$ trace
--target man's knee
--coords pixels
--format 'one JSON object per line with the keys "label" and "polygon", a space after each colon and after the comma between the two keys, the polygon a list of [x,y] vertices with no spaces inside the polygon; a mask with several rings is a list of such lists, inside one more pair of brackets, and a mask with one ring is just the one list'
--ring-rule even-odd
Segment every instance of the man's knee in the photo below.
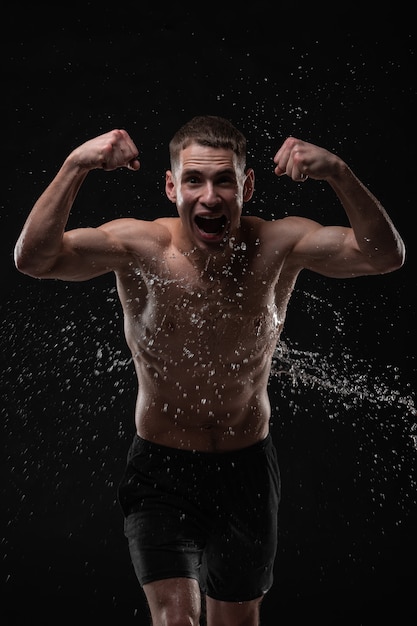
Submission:
{"label": "man's knee", "polygon": [[188,578],[171,578],[144,584],[143,589],[146,596],[153,623],[163,626],[198,626],[200,622],[201,606],[201,599],[199,586],[196,580]]}

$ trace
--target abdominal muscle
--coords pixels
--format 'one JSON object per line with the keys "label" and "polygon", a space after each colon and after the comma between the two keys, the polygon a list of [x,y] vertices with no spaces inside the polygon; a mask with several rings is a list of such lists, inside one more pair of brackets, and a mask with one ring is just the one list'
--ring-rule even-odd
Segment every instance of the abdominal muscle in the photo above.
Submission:
{"label": "abdominal muscle", "polygon": [[237,341],[237,333],[242,333],[242,323],[235,326],[235,333],[224,337],[220,345],[215,343],[210,332],[205,338],[194,331],[195,341],[184,342],[184,337],[190,337],[190,333],[185,333],[184,325],[169,337],[165,336],[156,341],[154,333],[151,347],[145,341],[141,344],[135,341],[136,352],[134,359],[138,380],[138,395],[135,415],[137,432],[142,438],[171,447],[204,451],[223,451],[244,448],[265,438],[269,430],[270,407],[267,389],[272,353],[276,344],[278,329],[274,328],[252,340],[247,327],[243,329],[247,341]]}
{"label": "abdominal muscle", "polygon": [[226,378],[213,375],[211,379],[197,377],[187,372],[188,380],[180,381],[178,376],[175,384],[165,382],[158,376],[151,382],[139,374],[139,387],[135,417],[137,433],[141,437],[159,444],[176,448],[204,451],[224,451],[238,449],[249,446],[265,438],[269,429],[270,405],[265,381],[250,384],[242,372]]}

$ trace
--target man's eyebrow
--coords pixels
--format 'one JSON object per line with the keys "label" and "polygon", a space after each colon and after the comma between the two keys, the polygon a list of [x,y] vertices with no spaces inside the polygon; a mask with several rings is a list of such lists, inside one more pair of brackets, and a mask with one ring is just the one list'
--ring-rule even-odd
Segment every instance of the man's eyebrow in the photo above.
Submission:
{"label": "man's eyebrow", "polygon": [[202,171],[195,168],[184,168],[182,172],[183,177],[185,175],[189,176],[190,175],[201,175]]}

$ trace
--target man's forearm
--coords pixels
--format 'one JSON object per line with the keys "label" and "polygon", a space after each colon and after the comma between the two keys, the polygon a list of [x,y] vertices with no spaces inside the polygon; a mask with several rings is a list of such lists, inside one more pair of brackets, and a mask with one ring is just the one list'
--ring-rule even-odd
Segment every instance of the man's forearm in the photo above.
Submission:
{"label": "man's forearm", "polygon": [[30,273],[34,268],[38,270],[51,264],[61,250],[63,236],[73,202],[88,171],[72,164],[68,159],[63,165],[53,180],[36,202],[29,215],[15,246],[15,262],[18,269],[25,273]]}
{"label": "man's forearm", "polygon": [[401,237],[383,206],[352,172],[347,165],[342,175],[328,181],[337,195],[345,210],[354,233],[361,252],[370,259],[383,271],[388,271],[398,268],[403,264],[405,255],[405,247]]}

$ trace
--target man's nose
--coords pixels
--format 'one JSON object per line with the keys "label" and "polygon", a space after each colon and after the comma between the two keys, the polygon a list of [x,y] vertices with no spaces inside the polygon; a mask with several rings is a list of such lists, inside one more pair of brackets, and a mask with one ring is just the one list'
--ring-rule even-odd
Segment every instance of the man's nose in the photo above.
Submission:
{"label": "man's nose", "polygon": [[201,202],[207,206],[212,207],[216,206],[220,202],[220,198],[217,193],[215,186],[211,183],[207,183],[204,188],[203,194],[201,198]]}

